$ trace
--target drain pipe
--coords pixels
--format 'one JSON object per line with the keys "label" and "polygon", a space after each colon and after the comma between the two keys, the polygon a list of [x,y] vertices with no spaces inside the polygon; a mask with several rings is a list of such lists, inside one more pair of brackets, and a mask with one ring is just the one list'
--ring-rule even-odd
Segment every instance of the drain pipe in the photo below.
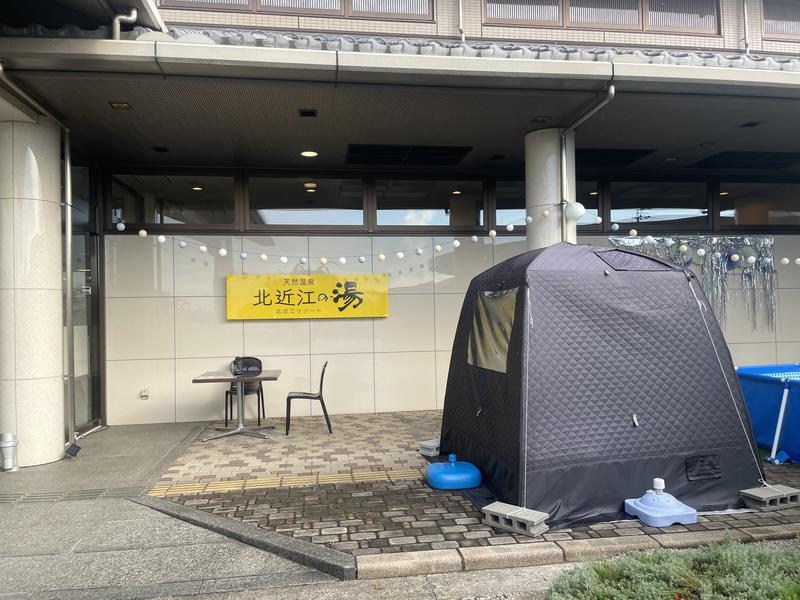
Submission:
{"label": "drain pipe", "polygon": [[744,44],[745,54],[749,55],[750,53],[749,19],[747,8],[747,0],[742,0],[743,28]]}
{"label": "drain pipe", "polygon": [[131,8],[129,15],[121,14],[115,15],[112,21],[112,40],[119,40],[121,36],[121,23],[131,24],[136,22],[138,16],[138,12],[136,8]]}
{"label": "drain pipe", "polygon": [[561,184],[561,213],[562,241],[567,241],[568,223],[566,215],[568,170],[567,159],[567,136],[594,115],[604,108],[614,100],[616,92],[616,88],[614,83],[609,83],[607,90],[606,96],[571,124],[561,130],[560,138]]}
{"label": "drain pipe", "polygon": [[461,43],[465,43],[465,31],[463,25],[463,0],[458,0],[458,29],[460,36]]}

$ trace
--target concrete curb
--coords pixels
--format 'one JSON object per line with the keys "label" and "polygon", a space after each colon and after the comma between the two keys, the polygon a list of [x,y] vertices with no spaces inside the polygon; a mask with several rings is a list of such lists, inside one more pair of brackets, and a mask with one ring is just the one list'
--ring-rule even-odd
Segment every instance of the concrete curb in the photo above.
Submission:
{"label": "concrete curb", "polygon": [[223,517],[162,499],[145,496],[129,500],[186,522],[210,530],[241,542],[273,553],[303,565],[308,566],[343,580],[356,579],[356,561],[354,556],[323,546],[303,541],[243,523],[239,520]]}

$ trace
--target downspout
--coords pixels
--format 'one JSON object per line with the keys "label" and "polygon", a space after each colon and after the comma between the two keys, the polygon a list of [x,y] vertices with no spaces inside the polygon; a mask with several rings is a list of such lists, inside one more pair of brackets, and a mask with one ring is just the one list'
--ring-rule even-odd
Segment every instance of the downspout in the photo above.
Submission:
{"label": "downspout", "polygon": [[567,241],[568,223],[566,215],[568,167],[567,162],[567,136],[590,118],[609,104],[614,100],[616,92],[615,83],[609,83],[607,90],[606,96],[571,124],[561,130],[560,137],[560,142],[561,180],[560,184],[561,192],[561,213],[562,241]]}
{"label": "downspout", "polygon": [[745,54],[750,55],[750,47],[749,24],[749,20],[747,8],[747,0],[742,0],[743,18],[743,26],[744,44]]}
{"label": "downspout", "polygon": [[458,0],[458,29],[460,36],[461,43],[465,43],[465,31],[463,25],[463,0]]}
{"label": "downspout", "polygon": [[71,446],[75,440],[75,415],[74,348],[73,313],[73,284],[72,261],[72,188],[71,165],[71,146],[69,129],[63,128],[64,181],[64,222],[65,240],[64,245],[65,281],[65,327],[67,355],[67,413],[66,418],[68,426],[69,436],[66,445]]}
{"label": "downspout", "polygon": [[121,14],[115,15],[112,21],[112,40],[119,40],[121,36],[121,23],[131,24],[136,22],[138,16],[138,12],[136,8],[131,8],[129,15]]}

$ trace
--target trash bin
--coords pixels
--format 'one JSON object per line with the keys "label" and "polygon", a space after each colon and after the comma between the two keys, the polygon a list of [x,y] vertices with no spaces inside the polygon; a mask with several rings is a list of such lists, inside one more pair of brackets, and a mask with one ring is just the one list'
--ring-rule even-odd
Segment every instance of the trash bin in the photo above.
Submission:
{"label": "trash bin", "polygon": [[18,471],[17,450],[17,439],[15,434],[11,433],[0,433],[0,465],[3,471]]}

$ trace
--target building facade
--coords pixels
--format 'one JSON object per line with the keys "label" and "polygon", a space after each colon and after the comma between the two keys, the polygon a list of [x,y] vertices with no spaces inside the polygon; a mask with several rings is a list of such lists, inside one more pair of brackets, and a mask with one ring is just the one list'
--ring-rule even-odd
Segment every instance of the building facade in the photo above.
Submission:
{"label": "building facade", "polygon": [[[800,155],[796,103],[800,90],[800,8],[790,0],[302,0],[180,0],[108,2],[99,14],[94,3],[75,0],[36,7],[14,1],[0,12],[0,339],[0,430],[18,433],[23,466],[58,460],[73,434],[96,426],[218,419],[223,415],[223,387],[190,383],[202,371],[225,368],[234,356],[255,355],[283,375],[266,389],[268,415],[281,416],[288,391],[314,389],[322,363],[329,362],[326,396],[332,414],[435,409],[442,405],[453,334],[464,293],[472,276],[517,253],[563,240],[607,245],[611,236],[726,239],[743,260],[731,266],[727,281],[726,339],[736,364],[798,362],[800,337],[796,308],[800,295]],[[226,275],[259,273],[303,277],[316,274],[389,273],[390,316],[378,319],[235,321],[226,319]],[[755,246],[768,252],[777,273],[774,295],[756,295],[744,261]],[[572,202],[583,204],[586,214],[563,218]],[[311,414],[312,406],[295,403],[295,415]]]}

